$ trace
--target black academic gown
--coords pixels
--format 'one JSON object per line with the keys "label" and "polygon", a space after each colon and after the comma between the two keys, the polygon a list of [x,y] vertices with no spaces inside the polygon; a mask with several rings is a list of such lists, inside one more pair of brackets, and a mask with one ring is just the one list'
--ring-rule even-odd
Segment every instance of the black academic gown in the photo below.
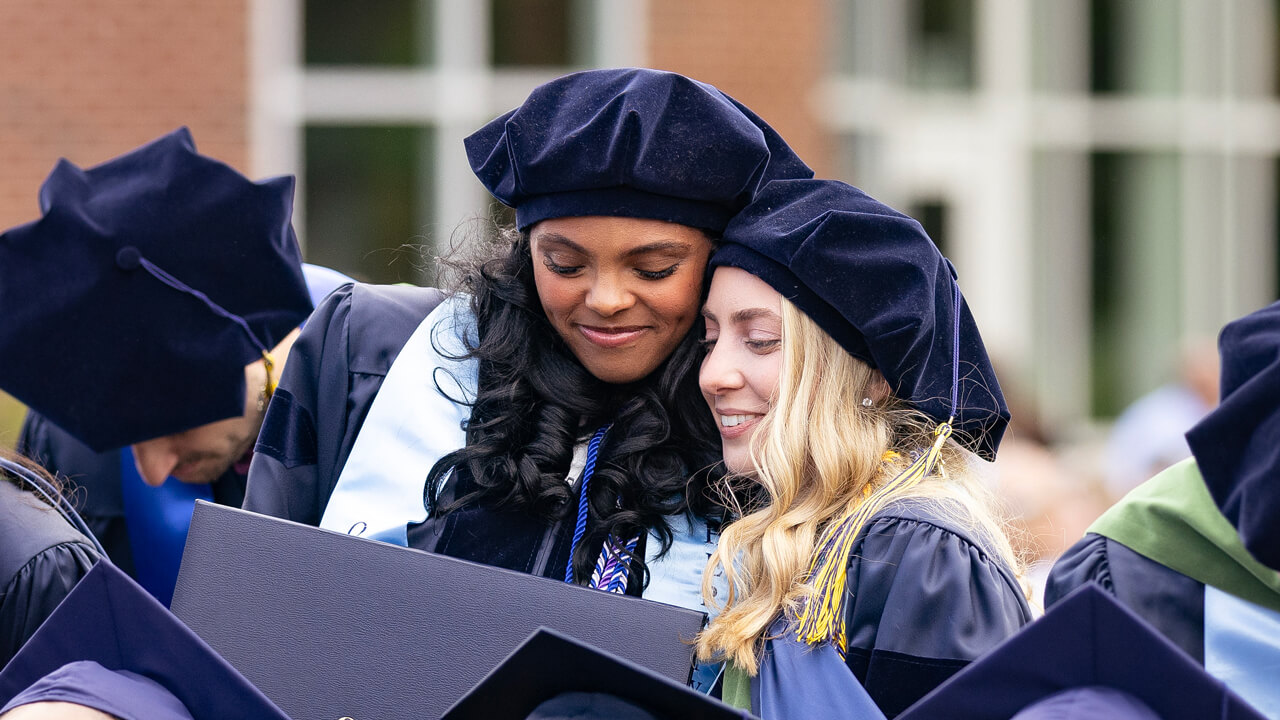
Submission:
{"label": "black academic gown", "polygon": [[70,526],[62,516],[29,492],[21,490],[6,479],[0,477],[0,667],[4,666],[75,585],[99,559],[99,554],[84,536]]}
{"label": "black academic gown", "polygon": [[[128,448],[97,453],[38,413],[29,412],[24,422],[17,446],[18,451],[38,462],[49,471],[69,480],[68,496],[90,530],[98,539],[115,565],[136,578],[135,566],[128,531],[121,485],[121,453],[128,452]],[[231,468],[211,484],[214,502],[236,508],[243,504],[247,476]]]}
{"label": "black academic gown", "polygon": [[1017,576],[974,531],[962,527],[952,518],[963,517],[963,509],[946,501],[912,498],[896,501],[873,517],[854,544],[849,555],[845,615],[848,644],[846,663],[887,717],[894,717],[965,666],[1018,631],[1034,618]]}
{"label": "black academic gown", "polygon": [[1123,544],[1101,535],[1090,533],[1064,553],[1052,568],[1047,580],[1045,594],[1046,608],[1051,607],[1083,584],[1095,582],[1141,616],[1166,637],[1200,663],[1204,664],[1204,584],[1141,555]]}
{"label": "black academic gown", "polygon": [[[357,284],[339,289],[316,309],[293,347],[281,381],[269,407],[256,446],[244,509],[317,526],[378,390],[404,344],[445,295],[438,289]],[[573,519],[548,524],[542,519],[525,513],[466,507],[408,528],[408,546],[484,564],[562,580],[572,549]],[[471,480],[464,469],[453,474],[442,502],[471,490]],[[639,573],[632,574],[626,592],[640,593]],[[646,537],[640,537],[636,556],[644,557]]]}
{"label": "black academic gown", "polygon": [[391,366],[410,336],[445,295],[436,288],[356,284],[340,287],[318,305],[293,346],[278,387],[267,410],[250,469],[244,509],[318,527],[324,511],[374,399]]}

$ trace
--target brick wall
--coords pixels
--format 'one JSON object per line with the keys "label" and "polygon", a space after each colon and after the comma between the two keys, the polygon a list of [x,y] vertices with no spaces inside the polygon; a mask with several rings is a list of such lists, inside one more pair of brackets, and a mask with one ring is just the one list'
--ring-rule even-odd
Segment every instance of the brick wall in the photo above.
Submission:
{"label": "brick wall", "polygon": [[41,0],[37,2],[6,0],[0,3],[0,229],[38,218],[37,189],[60,156],[84,166],[99,163],[184,124],[191,128],[199,150],[244,170],[246,160],[247,26],[245,0]]}
{"label": "brick wall", "polygon": [[818,0],[650,0],[648,52],[651,67],[676,71],[713,84],[745,104],[770,123],[820,176],[830,176],[831,170],[824,134],[811,109],[813,91],[823,70],[826,56],[825,17],[827,2]]}

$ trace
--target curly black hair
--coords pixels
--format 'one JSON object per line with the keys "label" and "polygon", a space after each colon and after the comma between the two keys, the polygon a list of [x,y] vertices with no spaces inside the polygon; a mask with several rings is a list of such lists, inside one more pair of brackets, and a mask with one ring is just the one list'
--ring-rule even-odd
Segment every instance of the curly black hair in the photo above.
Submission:
{"label": "curly black hair", "polygon": [[[472,503],[526,512],[552,523],[576,507],[576,493],[565,481],[577,443],[606,423],[612,423],[589,489],[589,529],[572,556],[575,577],[589,579],[598,552],[609,535],[625,539],[652,530],[661,539],[664,554],[673,540],[667,517],[682,512],[706,514],[714,510],[707,489],[719,457],[716,428],[702,398],[696,377],[701,360],[701,318],[668,359],[643,380],[623,385],[604,383],[584,368],[548,321],[536,293],[529,235],[508,227],[493,233],[487,258],[453,266],[459,273],[456,289],[470,294],[479,337],[467,350],[479,363],[478,391],[466,429],[466,446],[441,458],[429,472],[424,499],[432,513],[439,515]],[[466,468],[477,489],[442,503],[442,479],[452,468]],[[647,569],[641,556],[632,561],[647,583]]]}

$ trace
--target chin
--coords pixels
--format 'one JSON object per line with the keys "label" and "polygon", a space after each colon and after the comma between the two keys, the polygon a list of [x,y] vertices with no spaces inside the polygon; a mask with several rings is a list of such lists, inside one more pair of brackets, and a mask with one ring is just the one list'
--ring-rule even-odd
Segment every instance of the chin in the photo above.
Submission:
{"label": "chin", "polygon": [[735,454],[724,456],[724,467],[731,473],[737,475],[750,475],[754,474],[754,468],[749,457],[739,457]]}
{"label": "chin", "polygon": [[588,364],[584,363],[584,367],[597,379],[606,383],[619,385],[632,383],[641,380],[652,372],[652,368],[644,372],[637,372],[634,365],[629,365],[622,367],[611,365]]}

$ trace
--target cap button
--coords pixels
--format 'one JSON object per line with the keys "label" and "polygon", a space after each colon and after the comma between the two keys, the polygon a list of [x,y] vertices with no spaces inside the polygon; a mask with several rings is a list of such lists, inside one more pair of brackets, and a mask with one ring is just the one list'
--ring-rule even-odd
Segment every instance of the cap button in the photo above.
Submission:
{"label": "cap button", "polygon": [[128,271],[136,270],[140,265],[141,258],[140,253],[135,246],[124,246],[118,250],[115,259],[117,265],[121,270]]}

